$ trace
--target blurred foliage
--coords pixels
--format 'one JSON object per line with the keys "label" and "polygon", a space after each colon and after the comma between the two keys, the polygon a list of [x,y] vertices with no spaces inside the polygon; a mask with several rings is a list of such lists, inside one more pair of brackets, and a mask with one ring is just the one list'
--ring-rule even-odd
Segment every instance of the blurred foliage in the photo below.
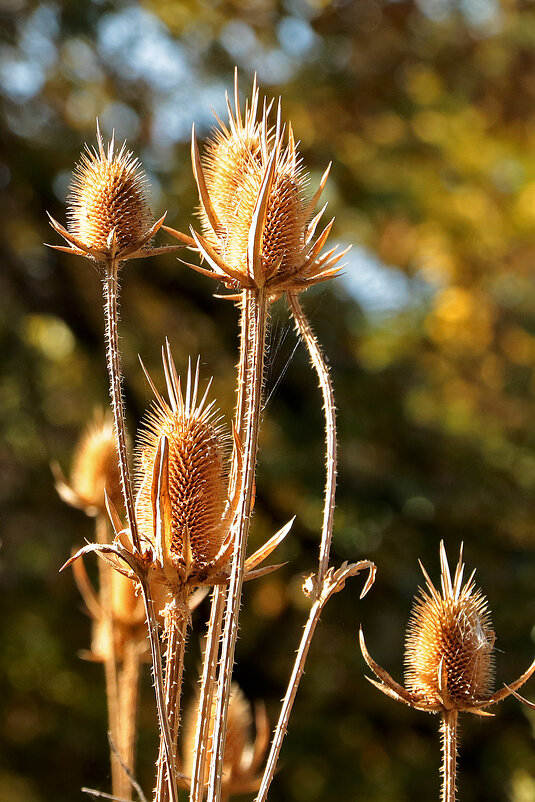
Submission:
{"label": "blurred foliage", "polygon": [[[464,540],[466,560],[489,599],[498,640],[497,683],[516,677],[531,661],[534,619],[535,357],[535,4],[526,0],[248,0],[149,0],[142,2],[0,0],[0,211],[4,244],[0,286],[0,497],[3,508],[0,558],[2,601],[0,800],[12,802],[72,802],[83,785],[109,790],[102,668],[77,659],[89,642],[89,629],[71,575],[56,572],[73,548],[92,536],[90,520],[60,504],[48,465],[54,458],[67,468],[74,443],[95,405],[107,403],[99,277],[91,263],[45,249],[41,242],[54,240],[45,211],[62,221],[69,175],[85,140],[94,142],[95,116],[108,136],[113,128],[139,154],[151,180],[154,210],[184,230],[197,202],[188,158],[191,122],[205,138],[215,111],[224,116],[224,94],[238,64],[242,91],[247,93],[255,70],[268,96],[282,95],[284,116],[291,119],[313,181],[334,161],[326,195],[337,218],[333,237],[355,245],[346,276],[303,298],[331,362],[339,410],[340,440],[339,500],[332,560],[373,558],[379,567],[376,586],[362,603],[358,580],[330,602],[316,636],[271,796],[274,802],[319,802],[335,799],[399,802],[438,795],[437,719],[395,705],[367,685],[356,639],[362,621],[373,656],[401,679],[404,627],[420,580],[418,557],[436,579],[439,541],[443,537],[452,562]],[[293,534],[282,550],[286,568],[247,587],[236,676],[250,699],[264,697],[274,722],[306,611],[300,578],[314,569],[322,502],[322,417],[316,382],[280,302],[273,310],[267,398],[253,535],[255,545],[297,513]],[[199,352],[227,419],[232,413],[236,334],[236,310],[212,295],[217,288],[170,257],[131,263],[124,273],[122,337],[128,408],[133,432],[151,396],[136,358],[138,353],[160,383],[159,346],[168,335],[179,367]],[[462,720],[460,796],[464,801],[532,800],[535,792],[534,716],[510,699],[488,720]],[[139,779],[150,790],[155,742],[155,719],[148,670],[141,717]],[[194,686],[199,638],[193,633],[188,690]],[[194,623],[198,630],[208,611],[202,607]]]}

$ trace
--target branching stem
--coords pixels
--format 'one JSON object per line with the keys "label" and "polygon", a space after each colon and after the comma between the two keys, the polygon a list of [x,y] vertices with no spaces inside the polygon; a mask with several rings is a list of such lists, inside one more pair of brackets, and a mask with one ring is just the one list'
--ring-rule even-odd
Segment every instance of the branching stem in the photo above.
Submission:
{"label": "branching stem", "polygon": [[213,593],[210,618],[208,626],[206,643],[201,682],[195,740],[196,748],[194,757],[190,798],[190,802],[202,802],[204,796],[205,772],[212,709],[218,656],[226,597],[226,589],[222,586],[215,586]]}
{"label": "branching stem", "polygon": [[288,302],[298,330],[307,346],[311,360],[318,376],[319,385],[322,391],[325,422],[326,452],[325,456],[326,466],[326,475],[323,518],[320,548],[318,573],[316,579],[318,592],[328,569],[332,536],[335,505],[337,465],[337,446],[336,413],[334,395],[328,367],[318,340],[300,304],[296,294],[288,294]]}

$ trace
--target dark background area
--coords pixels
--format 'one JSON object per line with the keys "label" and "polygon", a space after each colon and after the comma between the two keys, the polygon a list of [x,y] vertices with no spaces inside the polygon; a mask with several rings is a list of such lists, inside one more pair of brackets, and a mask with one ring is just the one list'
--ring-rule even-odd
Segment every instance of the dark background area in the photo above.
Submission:
{"label": "dark background area", "polygon": [[[197,200],[189,156],[191,122],[204,140],[239,67],[242,97],[249,93],[254,71],[268,97],[282,96],[284,120],[291,120],[314,187],[329,160],[334,163],[325,195],[337,220],[330,239],[353,246],[344,276],[310,291],[302,299],[330,360],[339,413],[340,445],[339,490],[332,561],[373,559],[379,568],[375,587],[361,602],[359,578],[329,602],[315,638],[270,798],[275,802],[324,802],[335,799],[374,802],[437,798],[439,782],[438,718],[396,705],[368,685],[356,638],[362,622],[372,655],[401,681],[405,627],[421,577],[417,558],[438,581],[438,543],[443,538],[452,564],[463,540],[466,561],[488,598],[497,636],[497,686],[520,675],[532,658],[535,611],[535,280],[535,4],[510,0],[346,0],[254,0],[250,2],[43,2],[0,0],[0,208],[3,249],[0,273],[0,414],[1,592],[0,800],[8,802],[71,802],[82,798],[81,785],[109,790],[103,668],[80,660],[76,653],[89,647],[90,624],[70,573],[57,574],[71,550],[93,536],[92,521],[59,501],[49,464],[57,459],[67,472],[74,444],[96,405],[107,404],[100,279],[91,262],[45,249],[42,242],[58,242],[47,223],[46,210],[63,223],[69,176],[85,141],[94,145],[96,116],[105,135],[127,140],[150,176],[153,211],[184,231],[193,220]],[[296,514],[293,531],[280,551],[287,567],[246,587],[236,676],[249,699],[263,698],[274,723],[307,610],[299,585],[315,567],[321,518],[323,439],[320,395],[304,349],[298,346],[283,303],[273,307],[265,419],[262,433],[252,548]],[[161,386],[160,347],[168,335],[179,371],[200,352],[204,377],[214,376],[214,392],[228,421],[232,414],[238,317],[232,304],[213,298],[218,285],[184,267],[173,255],[129,263],[124,271],[121,331],[130,429],[134,431],[151,397],[136,354]],[[462,716],[459,797],[467,802],[535,799],[534,714],[508,699],[490,720]],[[144,672],[138,777],[150,793],[156,742],[154,706],[148,668]],[[207,616],[206,602],[195,617],[186,694],[194,687],[200,626]],[[535,699],[535,680],[524,691]]]}

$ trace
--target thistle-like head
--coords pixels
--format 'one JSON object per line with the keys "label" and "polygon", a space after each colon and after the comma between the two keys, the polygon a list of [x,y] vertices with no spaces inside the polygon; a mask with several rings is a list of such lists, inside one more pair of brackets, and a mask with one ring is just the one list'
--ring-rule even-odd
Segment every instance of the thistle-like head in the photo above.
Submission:
{"label": "thistle-like head", "polygon": [[494,670],[494,651],[495,634],[493,630],[486,598],[475,585],[473,573],[463,585],[464,565],[462,561],[462,551],[452,580],[443,545],[441,551],[441,594],[435,587],[422,565],[426,586],[415,601],[407,629],[405,660],[406,670],[405,678],[408,691],[427,700],[430,705],[442,706],[446,709],[465,709],[478,701],[488,698],[492,689]]}
{"label": "thistle-like head", "polygon": [[260,114],[259,109],[259,92],[255,83],[250,101],[241,114],[236,78],[234,110],[227,97],[229,120],[227,125],[220,121],[202,159],[193,134],[192,159],[201,202],[200,212],[202,235],[192,229],[190,237],[168,228],[164,230],[196,248],[212,270],[191,266],[217,278],[234,288],[266,288],[273,297],[285,291],[297,292],[337,274],[341,268],[339,262],[343,255],[334,248],[324,255],[320,254],[332,226],[332,220],[314,242],[314,233],[324,209],[314,218],[313,213],[327,179],[327,169],[316,192],[311,198],[308,192],[309,177],[303,167],[290,124],[286,130],[282,125],[280,103],[273,123],[270,118],[273,104],[264,103]]}
{"label": "thistle-like head", "polygon": [[494,644],[495,638],[485,597],[475,586],[473,573],[463,585],[464,565],[462,559],[462,547],[455,573],[452,580],[443,541],[440,545],[441,577],[441,593],[435,586],[420,563],[426,582],[426,588],[415,601],[408,627],[406,642],[406,688],[396,682],[387,671],[374,661],[367,649],[362,631],[360,635],[361,650],[368,665],[380,681],[370,680],[383,693],[414,708],[431,712],[465,711],[479,715],[490,715],[484,710],[500,701],[521,687],[535,670],[535,662],[517,679],[492,695],[494,668]]}
{"label": "thistle-like head", "polygon": [[126,142],[117,150],[113,136],[106,148],[97,125],[97,149],[87,146],[74,170],[68,198],[68,227],[64,228],[50,216],[51,225],[67,242],[69,246],[51,246],[57,249],[102,261],[140,258],[176,249],[176,247],[150,248],[148,244],[162,224],[165,216],[155,223],[148,202],[148,181],[139,161],[126,147]]}
{"label": "thistle-like head", "polygon": [[136,451],[138,485],[136,515],[141,538],[152,544],[169,583],[200,584],[222,548],[228,529],[225,523],[228,472],[227,465],[228,437],[223,430],[213,402],[207,403],[207,391],[199,401],[198,395],[199,373],[189,371],[184,394],[169,351],[164,356],[169,403],[154,388],[156,403],[146,419]]}

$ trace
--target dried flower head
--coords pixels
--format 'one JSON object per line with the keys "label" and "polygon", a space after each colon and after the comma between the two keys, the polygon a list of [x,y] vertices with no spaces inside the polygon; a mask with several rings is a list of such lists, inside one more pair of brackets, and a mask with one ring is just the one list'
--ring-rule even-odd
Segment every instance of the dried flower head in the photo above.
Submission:
{"label": "dried flower head", "polygon": [[67,230],[49,216],[52,227],[67,241],[69,247],[61,246],[51,246],[57,249],[96,259],[100,261],[140,258],[176,249],[176,247],[152,248],[146,246],[162,224],[165,216],[155,223],[147,200],[148,181],[138,159],[127,149],[125,142],[117,152],[113,136],[106,149],[97,126],[97,149],[87,146],[74,172],[68,200],[68,212],[69,224]]}
{"label": "dried flower head", "polygon": [[432,703],[463,709],[474,702],[488,697],[492,687],[494,660],[493,650],[495,638],[485,597],[475,586],[473,575],[462,585],[463,566],[460,560],[452,583],[447,565],[443,563],[442,580],[442,595],[438,592],[422,567],[428,590],[420,590],[420,597],[415,602],[408,626],[405,657],[406,669],[406,687],[413,694],[424,697]]}
{"label": "dried flower head", "polygon": [[89,515],[93,516],[105,511],[105,492],[116,506],[120,506],[122,498],[116,444],[111,414],[96,409],[93,419],[84,432],[74,452],[70,484],[64,477],[58,465],[52,465],[56,480],[56,488],[61,498],[70,505],[82,509]]}
{"label": "dried flower head", "polygon": [[199,365],[193,378],[189,370],[185,396],[170,356],[164,360],[170,404],[155,389],[156,402],[146,421],[137,450],[138,489],[136,507],[136,516],[141,535],[148,541],[154,541],[157,511],[153,497],[155,476],[165,469],[169,500],[169,534],[163,558],[183,579],[201,575],[219,554],[228,531],[228,521],[225,515],[227,494],[228,468],[228,437],[222,428],[213,402],[207,403],[208,387],[203,397],[198,401]]}
{"label": "dried flower head", "polygon": [[[256,735],[253,742],[252,733],[253,716],[250,705],[239,686],[234,682],[231,691],[227,724],[227,735],[224,754],[223,765],[222,798],[227,799],[233,795],[256,791],[260,787],[261,777],[259,770],[267,749],[270,734],[269,721],[263,704],[256,705],[255,725]],[[182,773],[187,778],[192,776],[198,706],[198,696],[186,712],[183,735],[183,750]],[[212,747],[212,735],[214,726],[215,700],[210,721],[205,770],[205,785],[207,784]]]}
{"label": "dried flower head", "polygon": [[370,680],[381,691],[395,699],[415,708],[432,712],[463,711],[486,716],[484,709],[502,700],[522,685],[535,670],[535,661],[521,677],[501,690],[491,695],[494,657],[493,652],[495,636],[492,630],[486,599],[476,587],[472,575],[463,586],[464,567],[461,550],[453,581],[450,572],[443,542],[440,546],[442,594],[437,590],[422,565],[427,587],[416,601],[409,624],[406,642],[406,689],[399,684],[371,658],[366,647],[362,630],[360,634],[361,648],[366,662],[381,682]]}
{"label": "dried flower head", "polygon": [[[96,552],[131,579],[161,583],[176,592],[180,590],[190,591],[203,585],[227,584],[229,580],[228,564],[234,547],[231,532],[241,491],[242,445],[234,433],[234,447],[236,451],[237,482],[229,482],[227,464],[228,436],[223,432],[213,402],[207,403],[208,387],[202,398],[198,400],[199,377],[198,366],[194,376],[189,370],[184,394],[167,342],[162,358],[170,403],[160,395],[150,377],[145,373],[156,399],[137,449],[138,484],[136,518],[141,537],[140,549],[133,544],[129,530],[123,524],[113,504],[109,500],[107,506],[115,536],[113,544],[89,544],[78,551],[63,567],[71,564],[85,553]],[[293,524],[293,519],[245,561],[245,579],[252,579],[275,570],[278,566],[257,567],[285,537]],[[231,483],[235,489],[229,494]]]}
{"label": "dried flower head", "polygon": [[246,105],[244,119],[241,114],[236,79],[234,112],[227,99],[229,118],[228,126],[219,121],[220,128],[215,132],[202,161],[193,135],[192,159],[201,201],[202,236],[192,229],[190,238],[166,226],[165,230],[197,249],[212,270],[191,266],[206,274],[214,276],[234,288],[267,287],[273,296],[285,291],[298,292],[315,283],[331,278],[341,270],[339,262],[345,252],[338,252],[335,247],[321,257],[320,253],[332,226],[332,220],[313,243],[315,231],[324,209],[313,219],[312,214],[326,182],[328,170],[324,174],[318,189],[311,199],[308,195],[308,177],[304,170],[290,125],[286,136],[281,124],[279,105],[275,126],[268,121],[271,108],[264,103],[262,117],[257,120],[259,93],[254,84],[250,105]]}

